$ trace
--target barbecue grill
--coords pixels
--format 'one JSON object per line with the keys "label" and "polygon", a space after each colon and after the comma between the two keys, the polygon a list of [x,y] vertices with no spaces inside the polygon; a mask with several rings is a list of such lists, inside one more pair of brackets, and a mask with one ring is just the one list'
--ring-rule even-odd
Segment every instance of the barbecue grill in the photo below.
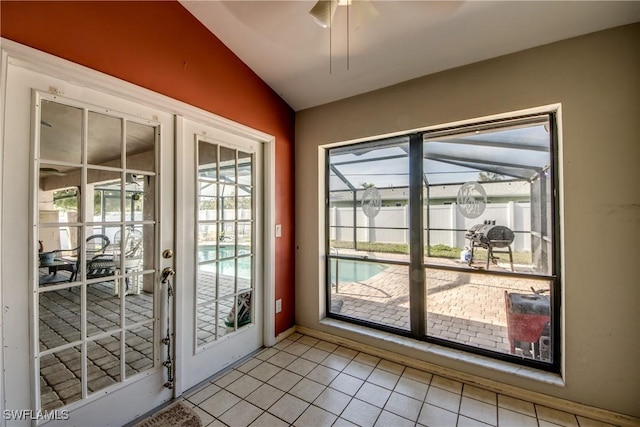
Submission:
{"label": "barbecue grill", "polygon": [[514,239],[514,232],[506,226],[499,225],[495,225],[495,221],[486,221],[482,224],[477,224],[473,226],[466,232],[465,237],[470,241],[471,247],[471,255],[468,264],[471,265],[474,259],[474,250],[479,247],[487,250],[486,269],[489,269],[490,261],[497,264],[497,259],[493,254],[500,253],[508,253],[510,262],[511,270],[514,272],[512,251],[510,246]]}

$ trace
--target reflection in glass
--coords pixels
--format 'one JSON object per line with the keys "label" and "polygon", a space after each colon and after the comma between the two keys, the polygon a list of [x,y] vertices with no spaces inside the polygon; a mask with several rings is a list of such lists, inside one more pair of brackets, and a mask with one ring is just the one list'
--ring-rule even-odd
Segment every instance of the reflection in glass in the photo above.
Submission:
{"label": "reflection in glass", "polygon": [[125,317],[127,326],[153,319],[154,311],[154,293],[152,288],[142,286],[145,284],[153,283],[153,273],[143,275],[137,274],[125,277],[123,280],[126,291],[125,306]]}
{"label": "reflection in glass", "polygon": [[132,169],[151,172],[155,171],[155,153],[156,127],[128,121],[126,123],[126,165],[127,169]]}
{"label": "reflection in glass", "polygon": [[241,187],[247,186],[251,186],[253,183],[253,155],[249,153],[238,151],[238,183]]}
{"label": "reflection in glass", "polygon": [[214,302],[217,298],[218,293],[217,290],[217,263],[198,265],[197,284],[197,303],[199,304],[205,302],[209,303]]}
{"label": "reflection in glass", "polygon": [[130,221],[153,220],[155,217],[155,184],[156,180],[155,176],[127,173],[125,188],[126,192],[125,203],[125,220]]}
{"label": "reflection in glass", "polygon": [[222,183],[236,183],[236,150],[231,149],[224,147],[220,147],[220,160],[219,181]]}
{"label": "reflection in glass", "polygon": [[52,227],[40,226],[38,229],[38,239],[39,243],[38,256],[38,260],[39,286],[43,286],[79,280],[77,276],[78,259],[79,251],[78,244],[79,227],[64,226],[62,227]]}
{"label": "reflection in glass", "polygon": [[235,330],[236,311],[234,307],[236,300],[235,296],[231,296],[226,298],[222,298],[218,300],[217,315],[217,338],[219,339],[222,337]]}
{"label": "reflection in glass", "polygon": [[113,222],[122,220],[122,209],[121,200],[122,188],[121,173],[117,172],[93,169],[87,169],[87,185],[93,188],[93,203],[90,203],[93,212],[93,216],[90,220],[97,222]]}
{"label": "reflection in glass", "polygon": [[218,176],[217,172],[218,162],[218,145],[208,143],[203,141],[198,141],[198,179],[210,182],[216,181]]}
{"label": "reflection in glass", "polygon": [[428,335],[483,349],[551,362],[550,345],[551,338],[550,295],[551,281],[542,279],[509,277],[506,281],[504,275],[484,274],[480,275],[469,272],[427,268],[426,272],[427,294],[426,302],[427,312],[426,326]]}
{"label": "reflection in glass", "polygon": [[88,117],[87,163],[95,165],[108,166],[119,168],[122,164],[121,160],[122,146],[122,119],[91,111],[89,110]]}
{"label": "reflection in glass", "polygon": [[246,256],[237,258],[237,282],[238,292],[242,292],[248,290],[252,288],[252,256]]}
{"label": "reflection in glass", "polygon": [[38,207],[40,219],[40,223],[73,223],[79,221],[80,203],[80,184],[81,180],[80,169],[40,163],[39,176]]}
{"label": "reflection in glass", "polygon": [[228,260],[218,262],[219,273],[218,278],[218,291],[221,296],[225,296],[234,294],[236,292],[235,287],[236,259],[226,259]]}
{"label": "reflection in glass", "polygon": [[43,160],[51,160],[72,163],[81,163],[82,117],[82,109],[69,106],[43,99],[41,103],[40,132],[40,151],[39,158]]}
{"label": "reflection in glass", "polygon": [[82,373],[82,354],[79,346],[73,347],[49,354],[40,356],[40,398],[42,410],[52,410],[82,399],[81,371]]}
{"label": "reflection in glass", "polygon": [[121,381],[120,352],[120,333],[106,337],[87,342],[87,388],[90,393],[94,393]]}
{"label": "reflection in glass", "polygon": [[77,341],[81,339],[81,299],[82,291],[80,287],[76,286],[74,287],[51,291],[39,292],[39,331],[40,351],[51,349],[70,343]]}
{"label": "reflection in glass", "polygon": [[356,319],[406,330],[410,330],[409,301],[409,286],[408,267],[403,265],[393,265],[347,259],[332,258],[330,262],[331,269],[330,273],[331,285],[330,313],[351,317]]}
{"label": "reflection in glass", "polygon": [[119,283],[119,279],[109,279],[99,282],[92,283],[87,285],[87,336],[91,336],[100,333],[114,330],[120,328],[121,324],[120,313],[120,300],[115,294],[116,284]]}
{"label": "reflection in glass", "polygon": [[125,331],[125,369],[126,377],[128,378],[134,375],[152,368],[154,363],[153,336],[153,323],[151,323]]}
{"label": "reflection in glass", "polygon": [[215,304],[206,304],[197,306],[197,345],[200,346],[216,340],[215,330],[216,332],[215,315]]}

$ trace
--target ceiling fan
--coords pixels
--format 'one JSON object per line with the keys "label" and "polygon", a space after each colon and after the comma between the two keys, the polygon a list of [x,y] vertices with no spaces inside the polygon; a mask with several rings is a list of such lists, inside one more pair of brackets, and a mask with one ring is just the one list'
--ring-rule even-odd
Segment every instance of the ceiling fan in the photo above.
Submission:
{"label": "ceiling fan", "polygon": [[317,24],[324,28],[330,28],[333,22],[336,11],[339,6],[345,6],[351,9],[356,29],[362,27],[363,25],[379,16],[377,9],[372,5],[370,0],[318,0],[309,12],[311,16]]}

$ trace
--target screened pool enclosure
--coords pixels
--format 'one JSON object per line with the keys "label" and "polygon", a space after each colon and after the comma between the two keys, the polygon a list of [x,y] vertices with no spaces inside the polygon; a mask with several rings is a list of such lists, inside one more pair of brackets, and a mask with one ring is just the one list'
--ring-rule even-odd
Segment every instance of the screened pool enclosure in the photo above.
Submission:
{"label": "screened pool enclosure", "polygon": [[555,118],[553,114],[542,114],[452,128],[421,132],[328,149],[326,162],[327,294],[329,316],[417,338],[550,370],[558,370],[558,351],[554,344],[558,338],[559,284],[557,266],[558,243]]}

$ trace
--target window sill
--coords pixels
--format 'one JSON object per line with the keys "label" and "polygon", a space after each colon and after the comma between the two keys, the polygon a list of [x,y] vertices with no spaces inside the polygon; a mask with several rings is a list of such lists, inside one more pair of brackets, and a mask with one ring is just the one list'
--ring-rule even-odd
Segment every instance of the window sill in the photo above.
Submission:
{"label": "window sill", "polygon": [[[348,346],[363,347],[362,350],[386,358],[396,356],[395,358],[406,364],[407,356],[403,355],[403,350],[419,351],[425,354],[440,357],[505,374],[514,375],[526,379],[561,387],[565,385],[563,378],[559,374],[542,371],[466,352],[412,339],[334,319],[326,318],[320,321],[320,325],[342,332],[346,332],[381,341],[398,346],[393,352],[370,346],[351,340],[347,343],[345,338],[333,336]],[[434,373],[449,376],[457,376],[462,380],[469,381],[469,375],[459,371],[414,358],[418,363],[429,365],[428,371],[439,371]],[[486,382],[480,377],[473,375],[478,383]]]}

